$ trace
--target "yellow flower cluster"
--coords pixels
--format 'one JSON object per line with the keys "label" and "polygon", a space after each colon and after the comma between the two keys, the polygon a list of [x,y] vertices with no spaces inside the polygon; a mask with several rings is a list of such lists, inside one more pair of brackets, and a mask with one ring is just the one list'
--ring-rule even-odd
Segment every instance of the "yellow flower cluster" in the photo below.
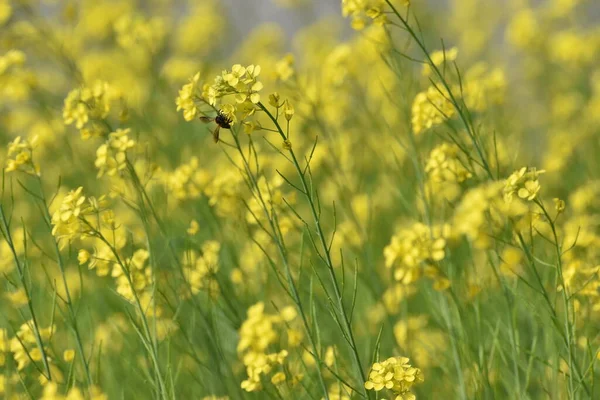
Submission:
{"label": "yellow flower cluster", "polygon": [[18,135],[8,146],[8,158],[6,162],[6,172],[19,171],[34,175],[40,175],[40,170],[38,165],[33,162],[33,151],[36,146],[39,138],[35,136],[29,140],[23,139]]}
{"label": "yellow flower cluster", "polygon": [[[256,104],[260,102],[260,92],[263,88],[263,84],[257,79],[261,72],[261,66],[252,64],[245,67],[240,64],[234,64],[231,70],[223,70],[221,74],[216,76],[212,84],[206,83],[200,88],[200,74],[196,73],[179,91],[179,95],[176,99],[177,111],[182,110],[185,121],[190,121],[197,117],[206,118],[206,113],[202,109],[202,105],[207,105],[207,111],[217,109],[234,124],[239,120],[243,121],[248,117],[254,115],[257,108]],[[246,129],[250,131],[260,129],[260,124],[256,123],[246,123]],[[234,103],[222,103],[224,97],[233,97]]]}
{"label": "yellow flower cluster", "polygon": [[53,235],[59,239],[63,239],[72,240],[94,236],[96,231],[99,227],[95,217],[101,216],[99,214],[107,215],[107,213],[103,213],[105,205],[104,195],[98,199],[91,197],[87,198],[83,193],[83,187],[71,191],[65,195],[59,207],[52,215]]}
{"label": "yellow flower cluster", "polygon": [[[459,101],[461,96],[467,106],[472,111],[483,111],[492,105],[501,104],[504,100],[504,95],[506,87],[506,80],[503,70],[499,68],[490,69],[486,63],[478,63],[471,67],[460,80],[460,84],[451,82],[449,86],[451,93],[447,87],[441,83],[432,84],[424,91],[418,93],[413,101],[411,112],[412,116],[412,125],[414,133],[418,134],[434,126],[441,124],[456,115],[456,106],[452,100],[452,96]],[[455,47],[445,52],[440,51],[432,53],[432,63],[439,67],[444,61],[448,62],[456,60],[458,51]],[[427,63],[423,68],[423,74],[427,76],[432,74],[431,66]],[[450,76],[454,68],[441,68],[440,72],[445,76]],[[439,77],[431,77],[437,81]]]}
{"label": "yellow flower cluster", "polygon": [[1,0],[0,3],[0,26],[4,25],[10,18],[12,14],[12,8],[10,3],[9,0]]}
{"label": "yellow flower cluster", "polygon": [[98,170],[98,177],[102,177],[103,175],[114,176],[127,168],[127,150],[135,147],[135,141],[129,137],[131,131],[128,127],[127,129],[118,129],[114,132],[110,133],[106,142],[97,149],[95,165]]}
{"label": "yellow flower cluster", "polygon": [[40,400],[83,400],[87,399],[92,400],[108,400],[108,396],[102,393],[102,392],[98,387],[94,386],[89,388],[89,396],[84,395],[84,391],[77,387],[73,387],[68,391],[66,395],[62,395],[58,384],[54,382],[48,382],[45,386]]}
{"label": "yellow flower cluster", "polygon": [[[239,333],[240,339],[238,343],[237,350],[240,355],[245,366],[248,378],[242,382],[241,387],[248,392],[261,390],[263,378],[270,376],[271,383],[276,385],[286,380],[287,376],[283,370],[275,371],[283,365],[289,353],[285,349],[273,352],[268,350],[282,339],[280,331],[295,319],[297,315],[296,310],[292,307],[286,307],[277,314],[265,314],[264,309],[264,303],[260,302],[248,308],[247,318],[242,325]],[[290,346],[299,344],[297,339],[291,340],[292,337],[298,338],[299,331],[288,332],[288,342]]]}
{"label": "yellow flower cluster", "polygon": [[[458,54],[458,47],[453,47],[445,50],[438,50],[431,52],[429,56],[433,64],[437,67],[443,66],[443,68],[453,68],[452,63],[457,60]],[[422,76],[429,77],[432,73],[431,65],[428,63],[423,65],[422,72]]]}
{"label": "yellow flower cluster", "polygon": [[177,111],[183,110],[183,116],[186,121],[190,121],[196,118],[200,114],[200,110],[197,105],[197,101],[200,101],[201,95],[201,88],[199,88],[200,73],[198,71],[179,91],[179,95],[176,99]]}
{"label": "yellow flower cluster", "polygon": [[503,190],[506,184],[501,182],[492,181],[473,188],[466,192],[457,206],[453,218],[453,233],[464,235],[468,238],[479,248],[486,248],[492,243],[494,231],[495,232],[506,224],[507,218],[518,218],[524,215],[528,210],[521,201],[515,201],[508,203],[503,200]]}
{"label": "yellow flower cluster", "polygon": [[504,72],[501,68],[496,68],[490,69],[486,63],[480,62],[471,67],[465,75],[462,89],[465,102],[471,111],[483,111],[491,106],[503,103],[507,84]]}
{"label": "yellow flower cluster", "polygon": [[427,90],[417,94],[413,102],[411,111],[412,115],[412,127],[415,134],[419,134],[424,131],[434,126],[442,123],[446,120],[454,116],[455,112],[455,108],[448,99],[448,93],[443,88],[430,86]]}
{"label": "yellow flower cluster", "polygon": [[426,163],[425,170],[433,182],[463,182],[472,176],[472,175],[465,167],[462,160],[459,158],[460,150],[458,146],[453,144],[444,143],[436,147],[432,150]]}
{"label": "yellow flower cluster", "polygon": [[249,65],[245,67],[239,64],[235,64],[230,71],[224,70],[221,75],[216,77],[214,84],[204,89],[206,97],[211,105],[216,105],[218,99],[230,94],[234,94],[236,102],[239,104],[246,103],[249,99],[251,103],[256,104],[260,101],[260,96],[259,92],[263,89],[263,84],[256,79],[260,74],[262,68],[258,65]]}
{"label": "yellow flower cluster", "polygon": [[420,315],[400,319],[394,326],[394,336],[398,345],[402,349],[410,349],[411,359],[422,368],[426,370],[440,364],[440,360],[435,356],[444,352],[447,347],[447,338],[442,331],[430,325],[427,315]]}
{"label": "yellow flower cluster", "polygon": [[370,20],[379,25],[387,24],[388,20],[384,12],[384,8],[386,4],[384,0],[342,0],[342,15],[345,17],[350,17],[352,28],[356,30],[361,30],[365,28]]}
{"label": "yellow flower cluster", "polygon": [[[97,276],[106,276],[111,272],[113,263],[115,262],[113,253],[110,247],[103,243],[97,243],[92,254],[88,251],[84,249],[80,249],[78,253],[78,259],[80,266],[87,263],[90,270],[95,269]],[[126,243],[125,238],[119,236],[120,230],[116,231],[115,244],[114,242],[115,249],[120,250]]]}
{"label": "yellow flower cluster", "polygon": [[124,15],[116,21],[114,26],[117,43],[122,47],[129,50],[139,48],[143,49],[150,52],[155,52],[161,46],[165,32],[165,25],[163,20],[157,17],[148,19],[138,15]]}
{"label": "yellow flower cluster", "polygon": [[530,201],[535,199],[540,189],[538,177],[546,171],[542,170],[537,170],[534,168],[523,167],[511,174],[506,180],[503,192],[505,201],[509,203],[512,201],[515,194],[520,198],[525,200]]}
{"label": "yellow flower cluster", "polygon": [[147,288],[151,285],[153,281],[152,270],[148,264],[149,252],[144,249],[139,249],[134,252],[132,256],[127,258],[124,263],[127,268],[125,271],[121,264],[117,263],[113,264],[112,272],[112,276],[115,280],[117,288],[117,292],[127,300],[133,303],[137,294],[137,297]]}
{"label": "yellow flower cluster", "polygon": [[19,102],[27,99],[30,94],[31,88],[36,84],[34,75],[25,68],[26,56],[21,50],[10,50],[0,57],[0,103],[11,101]]}
{"label": "yellow flower cluster", "polygon": [[[33,321],[29,320],[21,325],[15,336],[10,341],[10,349],[17,364],[17,370],[22,370],[33,362],[38,362],[42,360],[43,354],[36,339],[36,335]],[[55,331],[57,327],[53,326],[46,327],[37,330],[42,343],[47,342]],[[44,346],[44,351],[48,353],[49,349]]]}
{"label": "yellow flower cluster", "polygon": [[373,364],[367,381],[364,385],[366,389],[371,390],[380,391],[384,389],[390,390],[396,396],[395,400],[415,400],[416,396],[410,391],[413,386],[424,381],[424,377],[419,368],[412,367],[409,363],[409,359],[405,357],[391,357],[384,361]]}
{"label": "yellow flower cluster", "polygon": [[293,54],[287,54],[275,64],[275,72],[278,80],[285,82],[292,78],[294,74],[294,66],[295,60]]}
{"label": "yellow flower cluster", "polygon": [[[404,284],[411,284],[425,275],[438,279],[436,270],[432,268],[436,262],[445,259],[446,239],[449,235],[450,225],[445,225],[435,226],[431,228],[424,224],[420,223],[415,223],[409,228],[402,229],[395,235],[391,238],[391,242],[384,248],[385,266],[392,269],[396,280]],[[445,286],[443,282],[438,280],[438,284]]]}
{"label": "yellow flower cluster", "polygon": [[[332,384],[328,391],[328,398],[331,400],[351,400],[350,394],[352,393],[350,389],[344,385],[340,383],[336,384]],[[325,398],[320,399],[324,400]]]}
{"label": "yellow flower cluster", "polygon": [[80,130],[82,138],[86,139],[93,136],[101,136],[107,133],[107,126],[101,122],[108,117],[115,104],[121,97],[117,90],[104,81],[97,81],[91,86],[85,86],[72,90],[67,96],[64,101],[63,114],[63,120],[66,125],[74,124],[76,128]]}
{"label": "yellow flower cluster", "polygon": [[595,180],[582,186],[572,193],[569,199],[569,205],[573,212],[569,219],[564,224],[564,243],[572,245],[572,249],[564,254],[564,270],[566,290],[577,295],[580,302],[585,305],[590,304],[592,311],[600,311],[600,265],[597,264],[600,257],[600,181]]}
{"label": "yellow flower cluster", "polygon": [[208,198],[211,206],[215,207],[217,214],[223,216],[239,214],[243,206],[241,196],[241,187],[243,183],[243,178],[236,170],[229,169],[222,171],[209,182],[205,190],[205,194]]}
{"label": "yellow flower cluster", "polygon": [[219,286],[215,276],[219,268],[219,261],[220,243],[216,241],[206,241],[202,246],[200,254],[193,250],[186,251],[183,257],[183,270],[187,283],[191,290],[192,294],[196,294],[204,290],[213,297],[217,297],[219,290]]}
{"label": "yellow flower cluster", "polygon": [[200,168],[200,164],[197,157],[193,157],[186,163],[182,164],[166,177],[167,182],[166,184],[170,191],[178,200],[195,199],[200,197],[210,181],[211,177],[207,170]]}

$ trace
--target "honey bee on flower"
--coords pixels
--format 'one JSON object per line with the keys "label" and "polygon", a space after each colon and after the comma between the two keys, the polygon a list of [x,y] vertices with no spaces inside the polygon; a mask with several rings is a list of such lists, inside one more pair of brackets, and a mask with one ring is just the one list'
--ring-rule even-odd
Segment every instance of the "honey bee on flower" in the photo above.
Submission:
{"label": "honey bee on flower", "polygon": [[233,122],[233,117],[222,110],[218,110],[216,117],[212,118],[204,116],[200,116],[200,120],[206,123],[212,122],[214,121],[217,125],[213,131],[213,139],[215,143],[218,143],[220,130],[221,128],[226,129],[231,129]]}
{"label": "honey bee on flower", "polygon": [[[201,84],[198,72],[182,87],[176,100],[177,110],[182,110],[185,121],[192,121],[197,117],[205,123],[214,122],[218,125],[213,132],[213,140],[218,143],[220,129],[230,129],[239,119],[247,131],[257,130],[260,126],[258,122],[251,118],[259,108],[260,92],[263,88],[263,83],[257,80],[262,68],[258,65],[249,65],[245,67],[240,64],[234,64],[230,71],[224,70],[221,74],[216,76],[213,82]],[[206,113],[218,112],[215,117],[209,117]],[[224,99],[230,101],[230,103],[224,103]]]}

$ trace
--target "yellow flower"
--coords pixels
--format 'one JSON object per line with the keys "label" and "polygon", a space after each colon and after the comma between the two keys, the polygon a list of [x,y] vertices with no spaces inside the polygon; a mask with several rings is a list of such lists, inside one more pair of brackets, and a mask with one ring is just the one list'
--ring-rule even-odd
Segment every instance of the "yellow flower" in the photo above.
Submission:
{"label": "yellow flower", "polygon": [[[86,198],[83,193],[83,188],[80,187],[75,190],[68,192],[64,197],[58,209],[52,215],[51,222],[53,226],[52,233],[56,238],[64,238],[68,240],[81,239],[94,235],[100,227],[96,218],[90,218],[88,217],[103,215],[108,210],[104,210],[105,202],[104,196],[98,199],[92,197]],[[82,259],[85,259],[85,254],[82,254]]]}
{"label": "yellow flower", "polygon": [[[455,115],[455,108],[447,99],[449,93],[444,93],[444,89],[431,86],[426,91],[418,93],[413,102],[412,107],[412,126],[415,134],[419,134],[425,130],[442,123],[447,119]],[[442,92],[440,94],[439,88]]]}
{"label": "yellow flower", "polygon": [[420,369],[412,367],[409,363],[409,359],[405,357],[392,357],[382,362],[374,363],[369,374],[369,379],[365,382],[364,387],[368,390],[380,391],[384,389],[390,390],[393,394],[402,399],[409,399],[415,397],[410,391],[413,385],[423,382],[424,379]]}
{"label": "yellow flower", "polygon": [[557,213],[563,213],[566,207],[566,204],[564,200],[558,198],[554,198],[553,200],[555,205],[555,209]]}
{"label": "yellow flower", "polygon": [[464,167],[464,163],[460,160],[459,156],[460,148],[456,145],[445,143],[432,149],[426,164],[425,170],[434,182],[462,182],[471,177],[473,175]]}
{"label": "yellow flower", "polygon": [[74,360],[75,354],[75,350],[71,349],[68,349],[63,352],[63,358],[65,362],[70,362]]}
{"label": "yellow flower", "polygon": [[342,15],[345,17],[351,17],[352,21],[351,22],[352,28],[356,30],[361,30],[365,28],[369,20],[373,21],[378,25],[383,25],[388,21],[384,12],[385,0],[342,0]]}
{"label": "yellow flower", "polygon": [[278,79],[284,82],[289,80],[294,74],[294,56],[291,54],[287,54],[280,60],[275,64],[275,72]]}
{"label": "yellow flower", "polygon": [[199,229],[199,225],[197,221],[196,220],[192,220],[188,229],[187,230],[188,235],[192,236],[198,233]]}
{"label": "yellow flower", "polygon": [[18,135],[8,146],[8,158],[6,162],[6,172],[19,171],[34,175],[39,175],[40,173],[39,167],[33,160],[33,151],[36,146],[38,141],[38,137],[34,136],[29,140],[23,139]]}
{"label": "yellow flower", "polygon": [[4,25],[10,18],[12,14],[12,8],[10,4],[9,0],[1,0],[0,3],[0,26]]}
{"label": "yellow flower", "polygon": [[97,149],[95,165],[98,169],[98,177],[101,177],[105,174],[109,176],[113,176],[127,168],[127,151],[135,146],[135,141],[129,137],[130,129],[117,129],[117,131],[110,133],[108,140]]}
{"label": "yellow flower", "polygon": [[[445,63],[451,65],[457,59],[458,53],[458,49],[455,47],[451,47],[453,48],[443,50],[439,50],[431,52],[430,57],[433,64],[438,67]],[[423,64],[422,75],[426,77],[431,76],[432,69],[429,64]]]}
{"label": "yellow flower", "polygon": [[286,380],[286,376],[285,373],[281,372],[278,372],[272,376],[271,381],[274,385],[278,385],[285,381]]}
{"label": "yellow flower", "polygon": [[[70,92],[64,100],[63,113],[63,120],[66,125],[75,124],[76,128],[80,130],[83,139],[85,139],[91,136],[99,136],[106,133],[106,126],[102,123],[95,123],[106,119],[116,103],[119,101],[124,109],[125,105],[118,91],[106,82],[102,81],[97,81],[91,86],[83,86]],[[122,109],[120,113],[124,113]]]}
{"label": "yellow flower", "polygon": [[289,101],[290,100],[286,100],[284,104],[284,115],[287,121],[290,121],[294,115],[295,111],[294,107],[293,106]]}
{"label": "yellow flower", "polygon": [[519,198],[530,201],[535,199],[540,189],[540,185],[538,179],[539,175],[543,174],[546,171],[532,168],[523,167],[512,174],[505,180],[504,193],[504,198],[507,203],[511,202],[514,194],[517,194]]}
{"label": "yellow flower", "polygon": [[78,259],[79,265],[81,265],[85,264],[89,261],[90,257],[90,253],[86,250],[84,249],[80,249],[78,252]]}
{"label": "yellow flower", "polygon": [[523,187],[518,190],[518,196],[521,198],[529,200],[533,200],[536,196],[540,189],[540,186],[539,181],[535,180],[529,180],[524,183],[524,187]]}
{"label": "yellow flower", "polygon": [[196,104],[196,99],[200,97],[199,88],[198,86],[200,77],[200,73],[198,72],[191,78],[189,82],[182,87],[179,92],[179,95],[176,99],[177,111],[183,110],[184,119],[187,121],[193,120],[200,112]]}
{"label": "yellow flower", "polygon": [[18,289],[18,290],[11,292],[6,293],[6,297],[14,307],[20,307],[25,305],[28,304],[28,298],[26,292],[22,289]]}
{"label": "yellow flower", "polygon": [[[397,234],[392,237],[390,244],[384,248],[385,266],[393,270],[394,276],[396,280],[405,284],[409,284],[418,280],[425,274],[427,267],[445,258],[446,241],[445,237],[449,235],[449,226],[446,225],[429,227],[421,223],[415,223],[411,227],[400,230]],[[435,277],[432,273],[428,272],[431,277]]]}
{"label": "yellow flower", "polygon": [[216,280],[215,275],[219,269],[219,261],[220,243],[215,241],[208,241],[203,244],[200,254],[193,250],[186,251],[183,256],[183,273],[193,294],[199,293],[200,291],[205,290],[213,297],[218,295],[219,289],[218,283]]}
{"label": "yellow flower", "polygon": [[246,68],[239,64],[234,64],[230,72],[224,71],[222,76],[225,81],[228,84],[233,87],[237,86],[240,80],[246,73]]}

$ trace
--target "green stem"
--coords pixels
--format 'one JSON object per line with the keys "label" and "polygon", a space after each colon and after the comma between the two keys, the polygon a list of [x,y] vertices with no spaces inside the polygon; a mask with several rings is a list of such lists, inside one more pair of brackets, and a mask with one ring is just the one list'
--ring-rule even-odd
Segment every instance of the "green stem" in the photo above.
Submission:
{"label": "green stem", "polygon": [[[324,257],[336,298],[338,302],[338,311],[342,317],[347,336],[349,340],[356,367],[363,382],[366,382],[366,376],[362,366],[350,320],[343,304],[343,300],[339,284],[335,275],[335,272],[329,249],[325,239],[325,234],[322,227],[313,198],[310,193],[311,192],[304,173],[298,161],[294,151],[290,146],[289,151],[292,161],[302,185],[303,192],[307,200],[311,212],[322,249],[323,249]],[[274,124],[283,140],[287,140],[287,138],[278,122],[263,104],[259,102],[257,105],[261,108]],[[365,390],[365,396],[369,398],[369,393]]]}
{"label": "green stem", "polygon": [[[274,239],[276,245],[281,259],[284,265],[284,269],[286,274],[286,278],[291,291],[292,299],[296,305],[301,316],[311,346],[313,351],[315,360],[318,365],[317,371],[320,384],[326,400],[329,400],[329,395],[321,369],[322,361],[319,356],[316,340],[314,338],[295,283],[292,276],[290,267],[287,258],[287,251],[284,244],[280,239],[280,235],[273,219],[269,213],[268,208],[260,190],[258,183],[251,169],[247,159],[240,145],[237,135],[232,132],[233,138],[236,144],[236,147],[242,159],[247,176],[256,192],[266,217],[268,220],[272,231],[271,235]],[[271,213],[275,214],[274,209]]]}

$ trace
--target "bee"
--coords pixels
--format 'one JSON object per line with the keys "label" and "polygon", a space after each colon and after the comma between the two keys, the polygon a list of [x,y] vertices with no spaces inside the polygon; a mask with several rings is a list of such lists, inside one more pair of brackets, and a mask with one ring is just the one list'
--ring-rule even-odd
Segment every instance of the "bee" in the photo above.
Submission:
{"label": "bee", "polygon": [[216,144],[219,140],[219,134],[221,128],[226,129],[231,129],[232,119],[220,110],[217,113],[216,117],[212,118],[204,116],[200,116],[200,120],[206,123],[212,122],[214,121],[217,125],[213,132],[213,139]]}

